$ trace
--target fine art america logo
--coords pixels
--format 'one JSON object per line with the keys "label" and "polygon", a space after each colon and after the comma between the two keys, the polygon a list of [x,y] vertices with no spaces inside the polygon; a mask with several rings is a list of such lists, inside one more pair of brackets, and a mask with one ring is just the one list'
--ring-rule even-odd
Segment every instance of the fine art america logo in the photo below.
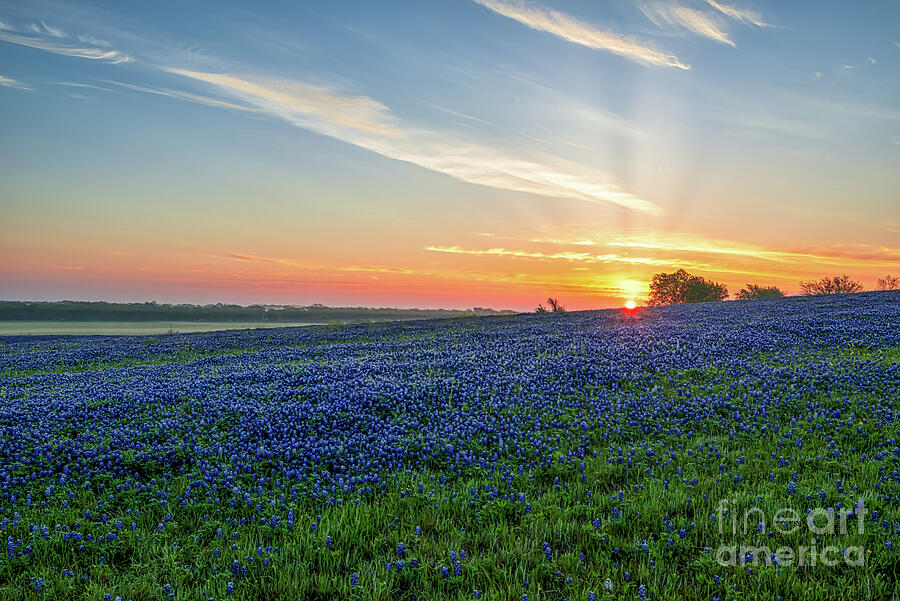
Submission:
{"label": "fine art america logo", "polygon": [[[865,566],[865,551],[863,546],[834,546],[816,547],[821,536],[864,534],[864,520],[868,512],[861,498],[852,508],[835,509],[818,507],[807,511],[805,515],[790,507],[779,508],[770,515],[758,507],[739,508],[736,499],[721,499],[717,506],[716,516],[720,535],[725,536],[729,534],[735,544],[723,544],[716,551],[716,561],[723,566],[740,566],[751,565],[813,567],[820,565],[832,567],[842,562],[847,566]],[[781,546],[774,549],[766,545],[741,544],[741,539],[747,539],[767,533],[771,537],[775,535],[790,536],[803,532],[804,527],[809,536],[809,544],[794,546]]]}

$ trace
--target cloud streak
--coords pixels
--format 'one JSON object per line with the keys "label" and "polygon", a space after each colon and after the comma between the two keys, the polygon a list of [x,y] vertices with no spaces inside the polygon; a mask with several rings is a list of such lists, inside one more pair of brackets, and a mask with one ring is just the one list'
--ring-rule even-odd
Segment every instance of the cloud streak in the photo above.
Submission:
{"label": "cloud streak", "polygon": [[[545,260],[560,260],[573,262],[596,263],[617,263],[658,266],[672,266],[676,264],[671,260],[646,257],[632,257],[615,254],[594,254],[586,252],[570,252],[566,251],[554,253],[546,253],[535,251],[513,250],[501,248],[480,249],[466,249],[455,246],[446,247],[438,246],[426,246],[425,250],[436,252],[452,254],[460,254],[484,256],[497,256],[517,258]],[[682,266],[686,263],[682,261],[677,263]]]}
{"label": "cloud streak", "polygon": [[133,58],[116,50],[106,49],[87,46],[76,46],[63,42],[13,33],[6,30],[0,30],[0,41],[41,50],[51,53],[60,55],[101,61],[116,64],[132,62]]}
{"label": "cloud streak", "polygon": [[[502,248],[478,249],[467,249],[456,246],[443,247],[439,246],[427,246],[425,250],[442,253],[463,255],[505,257],[517,259],[541,261],[561,261],[575,263],[582,265],[607,264],[626,264],[644,271],[662,268],[696,270],[713,273],[772,278],[785,278],[785,273],[766,272],[748,263],[738,263],[685,257],[676,252],[666,257],[631,256],[615,253],[597,254],[585,251],[569,251],[547,252],[527,250],[514,250]],[[629,249],[663,250],[653,245],[624,244]],[[681,253],[705,252],[697,249],[681,249]],[[846,260],[842,262],[835,260],[835,264],[846,265]],[[863,262],[862,265],[871,266],[873,262]],[[799,263],[808,264],[808,259]],[[597,245],[616,246],[602,243]],[[581,241],[582,246],[588,241]]]}
{"label": "cloud streak", "polygon": [[368,97],[343,95],[331,90],[282,79],[199,72],[167,67],[168,72],[215,86],[218,90],[298,127],[366,149],[386,157],[406,162],[473,184],[561,199],[574,199],[603,204],[607,203],[650,214],[661,214],[661,207],[624,191],[607,175],[578,164],[549,157],[541,162],[517,158],[492,147],[462,141],[438,132],[420,129],[403,124],[386,106]]}
{"label": "cloud streak", "polygon": [[729,38],[718,18],[699,10],[677,4],[654,2],[639,5],[640,10],[652,21],[657,25],[672,25],[685,28],[698,35],[735,47],[735,43]]}
{"label": "cloud streak", "polygon": [[764,21],[759,13],[748,9],[743,9],[723,4],[714,0],[706,0],[707,4],[721,13],[736,21],[759,27],[769,27],[769,25]]}
{"label": "cloud streak", "polygon": [[[206,96],[165,88],[156,88],[112,80],[100,80],[105,83],[131,90],[150,94],[159,95],[171,98],[219,108],[249,112],[254,113],[261,113],[259,109],[224,101]],[[109,91],[107,88],[103,88],[96,86],[89,86],[98,89]]]}
{"label": "cloud streak", "polygon": [[276,264],[284,263],[283,260],[274,259],[236,253],[232,253],[223,257],[230,259],[245,262]]}
{"label": "cloud streak", "polygon": [[37,24],[31,23],[30,29],[35,33],[42,35],[46,34],[56,38],[63,38],[66,34],[61,29],[47,25],[42,19],[39,27]]}
{"label": "cloud streak", "polygon": [[434,275],[430,272],[423,272],[407,268],[360,265],[339,266],[327,264],[311,264],[283,258],[262,257],[258,256],[238,253],[232,253],[225,255],[219,255],[211,254],[207,256],[219,259],[227,259],[241,262],[274,265],[278,265],[295,270],[318,270],[336,272],[390,274],[406,275],[417,274]]}
{"label": "cloud streak", "polygon": [[865,266],[875,265],[890,266],[900,264],[900,249],[862,245],[847,249],[836,246],[817,249],[780,250],[683,233],[640,232],[615,236],[611,239],[596,239],[584,237],[561,238],[530,238],[528,242],[561,246],[582,246],[607,247],[678,254],[706,254],[730,256],[779,263],[792,263]]}
{"label": "cloud streak", "polygon": [[521,0],[472,0],[498,14],[516,21],[530,28],[555,35],[569,42],[593,49],[606,51],[645,65],[672,67],[687,70],[691,67],[683,63],[676,57],[654,48],[647,43],[639,39],[602,30],[591,24],[559,11],[544,8],[536,4],[527,4]]}
{"label": "cloud streak", "polygon": [[638,6],[645,16],[659,26],[672,26],[686,29],[700,36],[734,47],[737,45],[729,37],[727,26],[729,20],[748,25],[762,28],[771,26],[757,12],[728,5],[715,0],[706,0],[706,4],[717,12],[705,11],[673,2],[656,1],[652,2],[640,2]]}
{"label": "cloud streak", "polygon": [[32,91],[33,89],[31,86],[15,79],[7,77],[0,75],[0,87],[6,87],[22,91]]}
{"label": "cloud streak", "polygon": [[277,78],[257,78],[253,81],[222,73],[208,73],[168,68],[168,72],[212,84],[223,90],[239,95],[270,109],[281,116],[289,114],[295,119],[306,120],[310,128],[317,122],[351,130],[388,137],[399,137],[403,134],[393,126],[394,118],[387,107],[371,98],[341,95],[326,89]]}

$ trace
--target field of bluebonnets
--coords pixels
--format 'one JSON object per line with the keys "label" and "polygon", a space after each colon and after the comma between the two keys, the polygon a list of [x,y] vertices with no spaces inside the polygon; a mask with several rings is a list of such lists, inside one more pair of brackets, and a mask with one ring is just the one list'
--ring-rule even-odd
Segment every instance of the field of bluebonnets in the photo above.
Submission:
{"label": "field of bluebonnets", "polygon": [[[0,532],[7,548],[0,554],[0,599],[531,599],[897,599],[900,484],[900,291],[650,308],[634,313],[607,311],[142,337],[5,338],[0,349]],[[721,547],[736,543],[758,547],[837,547],[831,562],[799,567],[781,557],[741,551],[732,566],[719,563]],[[851,524],[845,532],[814,534],[804,522],[808,511],[832,508]],[[773,516],[783,507],[797,510],[802,527],[790,535]],[[747,532],[730,521],[755,506]]]}

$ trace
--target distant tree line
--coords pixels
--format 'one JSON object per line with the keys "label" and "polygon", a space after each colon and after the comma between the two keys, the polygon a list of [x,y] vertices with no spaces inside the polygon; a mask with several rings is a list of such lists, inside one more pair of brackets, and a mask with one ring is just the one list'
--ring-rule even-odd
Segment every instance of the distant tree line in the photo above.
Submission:
{"label": "distant tree line", "polygon": [[[727,286],[687,273],[683,268],[673,273],[658,273],[653,276],[650,285],[649,305],[661,305],[725,300],[728,296]],[[865,289],[862,284],[848,275],[841,275],[824,277],[820,280],[804,281],[800,282],[801,295],[837,294],[861,292]],[[746,287],[735,294],[736,299],[743,300],[783,297],[785,293],[776,286],[765,286],[748,283]],[[900,278],[888,275],[878,280],[878,287],[882,290],[893,290],[900,289]]]}
{"label": "distant tree line", "polygon": [[377,321],[487,315],[513,314],[513,311],[500,311],[478,307],[468,310],[375,308],[355,307],[328,307],[318,304],[303,307],[223,304],[208,305],[141,303],[118,303],[75,301],[41,302],[17,301],[0,301],[0,320],[15,321],[208,321],[235,322],[315,322],[326,323],[330,321]]}

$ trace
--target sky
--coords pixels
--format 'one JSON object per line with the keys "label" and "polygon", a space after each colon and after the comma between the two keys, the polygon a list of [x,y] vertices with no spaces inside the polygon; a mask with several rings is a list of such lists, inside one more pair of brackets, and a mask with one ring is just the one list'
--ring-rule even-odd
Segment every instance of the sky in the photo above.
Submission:
{"label": "sky", "polygon": [[467,308],[475,306],[529,310],[551,295],[571,309],[611,307],[646,299],[651,275],[681,268],[738,289],[752,282],[798,293],[800,281],[848,272],[870,290],[884,274],[900,275],[900,1],[855,2],[483,0],[367,2],[39,2],[0,2],[0,299],[85,300]]}

